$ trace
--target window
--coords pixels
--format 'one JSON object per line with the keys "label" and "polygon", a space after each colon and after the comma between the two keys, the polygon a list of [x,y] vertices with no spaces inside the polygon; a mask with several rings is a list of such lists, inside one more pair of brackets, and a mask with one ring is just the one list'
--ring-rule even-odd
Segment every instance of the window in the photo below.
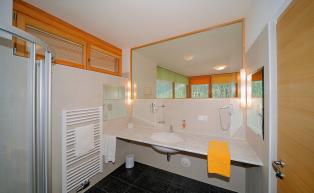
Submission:
{"label": "window", "polygon": [[90,53],[89,62],[87,66],[87,68],[93,70],[101,72],[116,74],[120,73],[119,70],[120,60],[119,62],[119,57],[114,55],[114,54],[109,53],[102,49],[92,45],[90,49]]}
{"label": "window", "polygon": [[[36,37],[41,39],[46,42],[49,46],[55,53],[57,59],[62,59],[61,63],[66,61],[71,63],[82,64],[84,63],[83,55],[84,49],[84,45],[71,41],[60,36],[55,35],[51,33],[41,30],[31,26],[27,25],[25,30]],[[40,55],[41,55],[45,54],[43,50],[40,49],[36,51],[38,51]]]}
{"label": "window", "polygon": [[252,97],[259,98],[263,98],[263,81],[261,80],[257,81],[252,81]]}
{"label": "window", "polygon": [[169,70],[161,67],[157,66],[157,71],[156,92],[156,98],[187,98],[187,92],[188,78],[185,76]]}
{"label": "window", "polygon": [[209,94],[208,92],[209,90],[209,85],[207,84],[193,84],[195,85],[191,85],[191,98],[208,98]]}
{"label": "window", "polygon": [[238,86],[239,73],[228,73],[224,74],[212,75],[211,78],[212,87],[211,90],[212,98],[230,98],[237,97],[238,95],[238,93],[237,93],[239,89],[237,88]]}
{"label": "window", "polygon": [[212,84],[212,98],[229,98],[236,97],[236,84],[234,83],[222,83],[220,84]]}
{"label": "window", "polygon": [[176,83],[175,84],[175,98],[187,98],[187,94],[186,90],[187,86],[186,84]]}
{"label": "window", "polygon": [[[88,70],[95,71],[118,76],[122,76],[122,69],[121,60],[122,50],[102,40],[79,29],[70,25],[67,23],[23,1],[13,1],[14,16],[13,20],[13,24],[17,27],[45,41],[54,52],[55,54],[54,63]],[[22,40],[14,40],[14,54],[20,56],[27,56],[26,42]],[[44,52],[37,47],[37,58],[41,58],[43,53]]]}
{"label": "window", "polygon": [[157,96],[155,97],[160,98],[173,98],[173,83],[171,81],[161,80],[157,80],[157,86],[156,84],[157,89],[156,94]]}

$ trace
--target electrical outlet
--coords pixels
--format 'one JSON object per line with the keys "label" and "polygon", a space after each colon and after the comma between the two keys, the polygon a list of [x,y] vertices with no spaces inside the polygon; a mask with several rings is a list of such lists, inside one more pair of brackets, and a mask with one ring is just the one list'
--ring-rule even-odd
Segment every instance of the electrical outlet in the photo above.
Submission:
{"label": "electrical outlet", "polygon": [[206,115],[198,115],[198,120],[201,121],[208,121],[208,116]]}

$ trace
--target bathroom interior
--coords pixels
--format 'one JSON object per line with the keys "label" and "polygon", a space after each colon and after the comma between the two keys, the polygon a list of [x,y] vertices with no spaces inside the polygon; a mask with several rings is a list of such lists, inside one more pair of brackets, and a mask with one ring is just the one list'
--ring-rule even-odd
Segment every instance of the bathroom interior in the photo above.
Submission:
{"label": "bathroom interior", "polygon": [[73,193],[77,192],[96,193],[285,193],[314,193],[313,140],[314,110],[314,40],[314,2],[310,0],[242,0],[238,1],[216,0],[127,1],[117,0],[96,1],[70,0],[59,1],[37,0],[1,0],[0,5],[0,166],[0,193]]}

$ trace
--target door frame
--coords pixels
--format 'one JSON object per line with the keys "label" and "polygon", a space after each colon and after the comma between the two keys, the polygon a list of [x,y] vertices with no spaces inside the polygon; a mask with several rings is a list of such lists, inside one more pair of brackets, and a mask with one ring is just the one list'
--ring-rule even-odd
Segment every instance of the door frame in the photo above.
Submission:
{"label": "door frame", "polygon": [[270,123],[269,134],[269,147],[268,151],[269,155],[268,166],[269,164],[268,173],[268,189],[269,193],[277,193],[277,179],[273,170],[272,165],[272,161],[277,160],[277,156],[278,132],[278,106],[277,83],[277,29],[276,31],[277,26],[277,22],[280,17],[292,2],[294,0],[286,0],[283,4],[272,18],[268,23],[268,26],[269,56],[268,60],[269,64],[269,77],[270,81],[269,88],[270,89],[269,96],[269,119]]}

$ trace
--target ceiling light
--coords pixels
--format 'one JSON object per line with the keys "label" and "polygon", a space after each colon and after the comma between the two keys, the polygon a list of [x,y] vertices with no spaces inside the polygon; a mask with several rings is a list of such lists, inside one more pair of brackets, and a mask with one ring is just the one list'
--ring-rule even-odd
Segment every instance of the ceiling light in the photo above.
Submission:
{"label": "ceiling light", "polygon": [[217,65],[219,66],[215,66],[214,69],[219,71],[223,70],[228,66],[224,65]]}
{"label": "ceiling light", "polygon": [[184,58],[185,59],[183,60],[190,61],[194,58],[194,55],[185,55]]}

